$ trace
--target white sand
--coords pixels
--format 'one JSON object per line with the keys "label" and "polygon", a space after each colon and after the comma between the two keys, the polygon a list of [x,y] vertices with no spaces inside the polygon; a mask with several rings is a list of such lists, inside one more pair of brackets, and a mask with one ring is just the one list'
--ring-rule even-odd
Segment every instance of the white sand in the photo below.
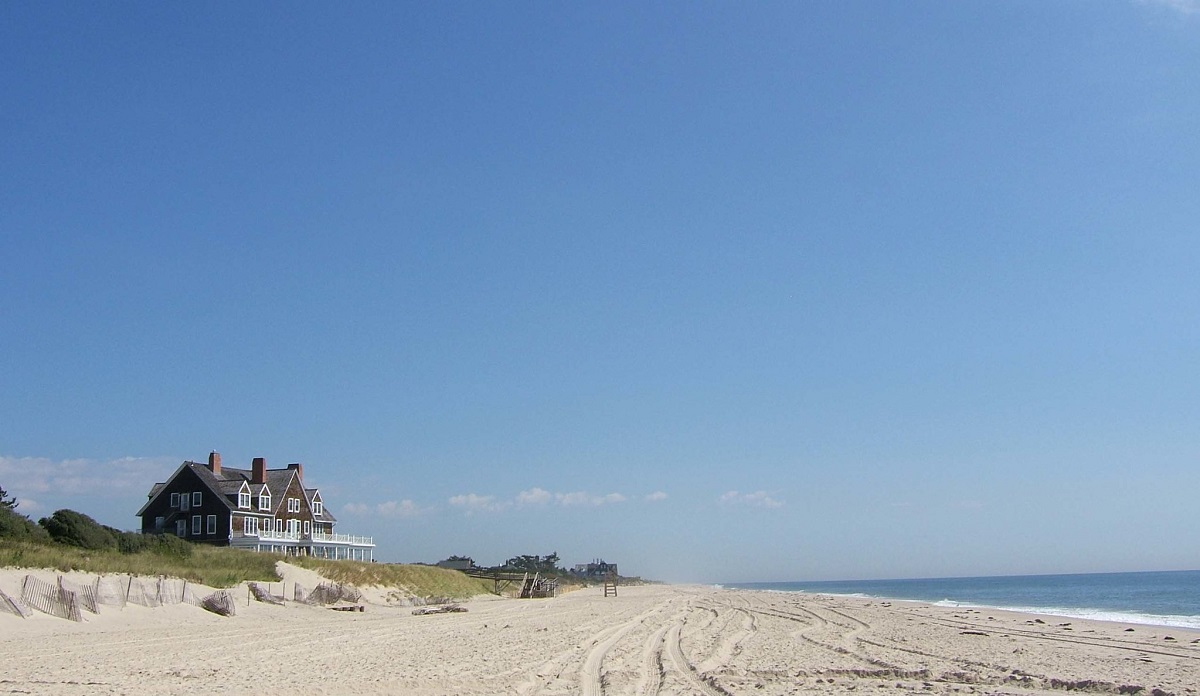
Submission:
{"label": "white sand", "polygon": [[[368,593],[365,613],[339,612],[289,603],[285,607],[246,602],[245,588],[236,589],[238,616],[221,617],[192,606],[103,608],[80,624],[39,614],[28,620],[0,613],[0,693],[55,694],[766,694],[958,693],[1007,694],[1122,693],[1196,694],[1200,679],[1200,632],[848,598],[722,590],[699,587],[622,587],[617,598],[604,598],[600,589],[589,589],[546,600],[484,600],[467,603],[468,613],[422,616],[386,604],[386,592]],[[23,571],[0,570],[0,589],[18,595]],[[316,577],[288,575],[311,589]]]}

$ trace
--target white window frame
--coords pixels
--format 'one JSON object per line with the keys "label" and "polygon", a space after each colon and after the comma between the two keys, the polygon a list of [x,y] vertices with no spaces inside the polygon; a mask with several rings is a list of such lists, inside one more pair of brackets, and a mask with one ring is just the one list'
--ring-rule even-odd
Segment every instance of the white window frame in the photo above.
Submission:
{"label": "white window frame", "polygon": [[203,519],[201,515],[192,515],[192,523],[191,527],[193,536],[199,536],[202,532]]}
{"label": "white window frame", "polygon": [[313,514],[319,516],[323,514],[323,502],[314,498],[313,505]]}
{"label": "white window frame", "polygon": [[265,489],[259,494],[259,510],[271,510],[271,494]]}
{"label": "white window frame", "polygon": [[190,495],[187,493],[182,493],[180,497],[180,511],[190,511]]}
{"label": "white window frame", "polygon": [[214,513],[214,515],[207,515],[206,522],[206,532],[208,535],[212,535],[216,534],[217,530],[217,517]]}
{"label": "white window frame", "polygon": [[192,497],[191,503],[193,508],[198,508],[202,506],[202,492],[193,492],[191,497]]}
{"label": "white window frame", "polygon": [[177,491],[170,494],[170,508],[180,508],[180,495]]}
{"label": "white window frame", "polygon": [[185,519],[178,519],[176,525],[176,536],[184,539],[187,535],[187,523]]}
{"label": "white window frame", "polygon": [[282,518],[275,518],[274,521],[275,532],[280,535],[283,531],[284,527]]}
{"label": "white window frame", "polygon": [[251,495],[249,492],[241,491],[238,494],[238,509],[249,509],[251,506]]}
{"label": "white window frame", "polygon": [[259,532],[258,518],[248,516],[244,518],[243,534],[247,536],[257,536]]}

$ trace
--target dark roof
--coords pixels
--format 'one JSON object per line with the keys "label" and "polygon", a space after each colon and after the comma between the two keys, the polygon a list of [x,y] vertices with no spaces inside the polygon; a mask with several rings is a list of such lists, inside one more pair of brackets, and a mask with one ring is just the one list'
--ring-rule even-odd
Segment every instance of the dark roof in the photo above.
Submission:
{"label": "dark roof", "polygon": [[[253,495],[260,495],[265,485],[252,483],[253,474],[252,470],[229,467],[221,467],[219,476],[214,474],[207,464],[190,461],[185,461],[167,481],[173,480],[184,468],[189,469],[221,500],[232,510],[237,510],[237,494],[245,483]],[[266,469],[266,488],[271,497],[271,513],[277,512],[283,505],[284,493],[298,472],[294,468]],[[136,515],[140,516],[167,484],[157,482],[150,490],[148,501]],[[322,514],[313,516],[315,521],[324,522],[336,522],[336,518],[329,513],[323,504]],[[317,489],[303,489],[310,506]]]}

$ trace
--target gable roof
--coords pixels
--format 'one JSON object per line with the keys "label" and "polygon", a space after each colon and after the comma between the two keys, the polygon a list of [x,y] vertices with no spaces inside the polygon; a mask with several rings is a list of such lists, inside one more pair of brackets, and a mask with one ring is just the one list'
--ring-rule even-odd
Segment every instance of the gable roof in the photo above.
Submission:
{"label": "gable roof", "polygon": [[[220,500],[231,510],[238,510],[236,496],[246,485],[254,496],[262,495],[264,487],[271,498],[271,513],[278,512],[284,503],[285,493],[298,473],[296,468],[266,469],[266,485],[252,483],[253,474],[251,470],[228,467],[221,467],[219,476],[214,474],[207,464],[185,460],[165,482],[153,484],[148,500],[136,514],[140,517],[162,493],[170,482],[176,479],[185,469],[189,470]],[[336,522],[335,518],[325,510],[323,505],[322,515],[314,515],[314,522]],[[311,509],[313,497],[317,489],[302,489]]]}
{"label": "gable roof", "polygon": [[[314,514],[314,521],[321,522],[336,522],[336,518],[330,513],[322,498],[322,510],[321,514]],[[314,488],[304,490],[309,506],[310,510],[314,509],[313,503],[320,495],[319,490]]]}

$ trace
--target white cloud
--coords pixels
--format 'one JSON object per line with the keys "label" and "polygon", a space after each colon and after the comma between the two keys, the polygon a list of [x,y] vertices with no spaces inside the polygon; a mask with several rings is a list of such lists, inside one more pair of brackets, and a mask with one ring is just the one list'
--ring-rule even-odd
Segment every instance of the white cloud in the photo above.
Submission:
{"label": "white cloud", "polygon": [[668,497],[667,493],[660,491],[656,491],[645,496],[644,499],[647,502],[659,502],[667,499]]}
{"label": "white cloud", "polygon": [[520,505],[544,504],[554,498],[554,494],[540,488],[536,487],[529,490],[520,492],[516,498],[516,503]]}
{"label": "white cloud", "polygon": [[0,486],[16,497],[33,493],[45,498],[86,495],[95,498],[126,499],[132,494],[145,495],[154,483],[164,480],[183,460],[169,457],[125,457],[114,459],[74,459],[54,460],[42,457],[16,457],[0,456]]}
{"label": "white cloud", "polygon": [[17,498],[17,511],[23,514],[32,515],[43,511],[43,506],[35,500],[24,498]]}
{"label": "white cloud", "polygon": [[473,493],[455,496],[449,499],[451,505],[465,509],[469,515],[475,512],[497,512],[514,507],[524,507],[551,504],[564,507],[590,506],[594,507],[625,502],[626,498],[623,494],[615,492],[602,495],[593,494],[585,491],[565,492],[554,492],[538,487],[519,492],[512,500],[501,500],[493,496],[483,496]]}
{"label": "white cloud", "polygon": [[388,501],[375,506],[379,515],[385,517],[397,517],[406,518],[418,516],[426,511],[409,499],[405,499],[400,501]]}
{"label": "white cloud", "polygon": [[348,514],[356,516],[362,516],[370,514],[382,517],[401,518],[407,518],[416,517],[429,511],[419,506],[411,500],[406,499],[399,501],[388,501],[374,505],[359,503],[349,503],[343,506],[342,510]]}
{"label": "white cloud", "polygon": [[453,506],[463,508],[470,514],[477,512],[494,512],[499,511],[509,506],[509,502],[498,502],[494,496],[481,496],[474,493],[470,493],[463,495],[459,495],[451,497],[448,502]]}
{"label": "white cloud", "polygon": [[765,491],[758,491],[751,493],[741,493],[735,490],[731,490],[723,494],[718,498],[718,502],[723,505],[742,505],[755,507],[774,508],[780,508],[784,503],[774,498]]}

